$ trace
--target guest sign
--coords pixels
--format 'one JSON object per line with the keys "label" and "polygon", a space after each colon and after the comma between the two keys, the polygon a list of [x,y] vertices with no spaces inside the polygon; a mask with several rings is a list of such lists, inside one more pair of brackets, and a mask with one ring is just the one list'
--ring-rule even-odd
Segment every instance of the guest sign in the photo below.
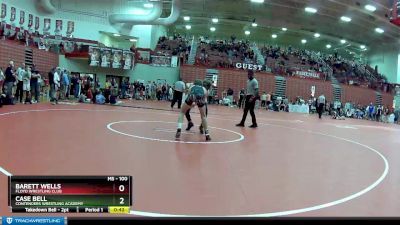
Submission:
{"label": "guest sign", "polygon": [[249,70],[262,71],[263,66],[261,65],[252,64],[244,63],[236,63],[236,68],[245,70]]}

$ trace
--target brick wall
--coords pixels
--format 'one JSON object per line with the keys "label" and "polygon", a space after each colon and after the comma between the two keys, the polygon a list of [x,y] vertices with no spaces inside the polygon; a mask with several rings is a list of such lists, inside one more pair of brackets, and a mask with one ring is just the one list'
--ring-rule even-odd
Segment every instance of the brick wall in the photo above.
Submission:
{"label": "brick wall", "polygon": [[291,77],[287,79],[286,95],[289,99],[289,100],[293,101],[297,98],[296,97],[300,96],[306,99],[308,99],[311,95],[311,87],[315,85],[315,96],[319,96],[322,94],[324,94],[326,98],[329,102],[333,100],[333,88],[330,82],[326,82],[318,80],[312,79],[305,79],[293,77]]}
{"label": "brick wall", "polygon": [[[16,66],[20,66],[25,60],[25,46],[15,41],[4,40],[0,40],[0,66],[4,71],[7,66],[10,60],[13,60]],[[37,68],[41,73],[41,74],[46,76],[50,69],[55,67],[59,65],[59,56],[56,54],[35,48],[32,48],[33,52],[33,61],[35,65],[36,63]]]}
{"label": "brick wall", "polygon": [[[294,100],[298,95],[306,99],[311,95],[311,86],[316,86],[316,91],[315,95],[318,96],[323,93],[326,97],[328,102],[333,100],[333,88],[330,82],[320,81],[320,80],[296,78],[297,77],[287,78],[287,83],[286,94],[290,100]],[[233,70],[221,69],[219,73],[218,95],[221,96],[222,92],[231,87],[234,91],[236,99],[241,88],[246,87],[247,77],[247,72],[242,70]],[[375,103],[376,99],[376,95],[374,90],[354,86],[342,85],[342,102],[347,102],[349,101],[365,105],[369,104],[371,102]],[[192,82],[196,79],[204,79],[206,75],[206,68],[191,66],[181,66],[181,77],[186,82]],[[265,92],[275,92],[275,75],[268,73],[261,72],[256,73],[256,77],[259,82],[260,88],[260,93]],[[387,106],[392,106],[393,100],[393,96],[384,92],[382,95],[383,99],[383,104]]]}
{"label": "brick wall", "polygon": [[392,107],[393,105],[394,96],[387,93],[382,93],[382,101],[383,105]]}
{"label": "brick wall", "polygon": [[16,66],[18,66],[25,61],[25,46],[18,43],[18,42],[6,40],[0,40],[0,67],[2,67],[4,71],[6,69],[8,65],[10,60],[13,60]]}
{"label": "brick wall", "polygon": [[47,73],[53,68],[59,66],[59,56],[56,54],[42,50],[41,50],[34,48],[33,51],[33,61],[37,68],[42,74],[43,75],[47,76]]}
{"label": "brick wall", "polygon": [[342,101],[347,102],[354,102],[357,104],[367,105],[367,104],[371,103],[371,102],[375,104],[376,100],[376,95],[375,91],[368,89],[360,87],[351,86],[347,85],[342,85]]}

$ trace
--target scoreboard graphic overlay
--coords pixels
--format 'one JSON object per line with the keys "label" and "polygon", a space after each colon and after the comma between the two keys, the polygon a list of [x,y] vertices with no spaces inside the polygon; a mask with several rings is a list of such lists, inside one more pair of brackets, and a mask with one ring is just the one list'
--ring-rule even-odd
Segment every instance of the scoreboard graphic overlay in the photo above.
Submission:
{"label": "scoreboard graphic overlay", "polygon": [[13,213],[103,213],[128,214],[132,205],[132,176],[35,176],[11,176],[8,178],[9,190],[9,199],[8,203]]}

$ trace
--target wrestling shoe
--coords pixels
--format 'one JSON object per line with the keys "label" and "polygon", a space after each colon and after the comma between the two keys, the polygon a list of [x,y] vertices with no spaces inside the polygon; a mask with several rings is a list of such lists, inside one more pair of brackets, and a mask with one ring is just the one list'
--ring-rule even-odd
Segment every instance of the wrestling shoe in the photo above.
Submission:
{"label": "wrestling shoe", "polygon": [[244,127],[245,125],[241,123],[235,125],[238,127]]}
{"label": "wrestling shoe", "polygon": [[211,138],[208,130],[205,131],[206,141],[211,141]]}
{"label": "wrestling shoe", "polygon": [[177,129],[176,136],[175,135],[176,139],[179,139],[181,135],[181,129]]}
{"label": "wrestling shoe", "polygon": [[190,129],[194,126],[193,122],[189,122],[187,127],[186,130],[186,131],[190,131]]}
{"label": "wrestling shoe", "polygon": [[204,134],[204,130],[202,125],[200,125],[199,128],[201,134]]}
{"label": "wrestling shoe", "polygon": [[257,128],[259,126],[256,124],[252,124],[254,125],[249,126],[249,128]]}
{"label": "wrestling shoe", "polygon": [[209,134],[207,134],[206,137],[206,141],[211,141],[212,140]]}

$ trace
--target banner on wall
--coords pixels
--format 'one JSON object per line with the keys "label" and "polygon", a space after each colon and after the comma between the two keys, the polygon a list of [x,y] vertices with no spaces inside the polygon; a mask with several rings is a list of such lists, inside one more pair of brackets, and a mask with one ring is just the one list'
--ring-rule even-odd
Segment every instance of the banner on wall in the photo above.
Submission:
{"label": "banner on wall", "polygon": [[150,51],[145,51],[140,50],[136,51],[138,52],[138,61],[139,61],[143,63],[150,63]]}
{"label": "banner on wall", "polygon": [[44,21],[43,34],[48,35],[50,34],[51,23],[51,19],[49,18],[45,18]]}
{"label": "banner on wall", "polygon": [[1,21],[0,22],[0,37],[2,37],[4,35],[6,23]]}
{"label": "banner on wall", "polygon": [[112,51],[112,68],[121,69],[122,67],[122,50],[114,49]]}
{"label": "banner on wall", "polygon": [[72,21],[68,21],[67,28],[67,34],[66,32],[67,37],[72,37],[72,35],[74,31],[74,22]]}
{"label": "banner on wall", "polygon": [[151,64],[152,66],[165,67],[170,67],[171,65],[171,57],[161,56],[155,56],[151,55]]}
{"label": "banner on wall", "polygon": [[171,59],[171,67],[175,67],[174,68],[178,66],[178,57],[176,56],[172,56]]}
{"label": "banner on wall", "polygon": [[124,64],[123,69],[128,70],[132,69],[134,65],[134,60],[133,53],[129,51],[123,51],[123,62]]}
{"label": "banner on wall", "polygon": [[28,26],[30,29],[33,25],[33,15],[31,14],[29,14],[28,19]]}
{"label": "banner on wall", "polygon": [[1,6],[1,14],[0,15],[2,16],[0,16],[2,20],[4,20],[7,14],[7,7],[5,3],[2,3]]}
{"label": "banner on wall", "polygon": [[16,17],[16,8],[15,7],[11,7],[11,14],[10,21],[13,22],[15,21]]}
{"label": "banner on wall", "polygon": [[44,38],[41,37],[39,41],[38,48],[41,50],[45,50],[46,48],[45,42]]}
{"label": "banner on wall", "polygon": [[55,33],[60,33],[62,31],[63,25],[63,21],[61,20],[56,20],[56,24]]}
{"label": "banner on wall", "polygon": [[92,66],[100,66],[100,56],[101,58],[100,52],[100,48],[91,46],[89,46],[89,65]]}
{"label": "banner on wall", "polygon": [[102,48],[100,49],[101,57],[101,67],[106,67],[104,68],[110,67],[111,61],[111,49],[107,48]]}
{"label": "banner on wall", "polygon": [[62,40],[62,33],[61,33],[63,26],[63,21],[61,20],[56,20],[55,35],[55,39],[58,40]]}
{"label": "banner on wall", "polygon": [[35,30],[38,31],[40,27],[40,21],[39,17],[36,16],[35,19]]}
{"label": "banner on wall", "polygon": [[20,19],[19,24],[22,25],[25,23],[25,11],[21,10],[20,13]]}
{"label": "banner on wall", "polygon": [[304,78],[308,78],[321,79],[322,75],[321,73],[314,71],[295,71],[294,75],[300,77]]}

